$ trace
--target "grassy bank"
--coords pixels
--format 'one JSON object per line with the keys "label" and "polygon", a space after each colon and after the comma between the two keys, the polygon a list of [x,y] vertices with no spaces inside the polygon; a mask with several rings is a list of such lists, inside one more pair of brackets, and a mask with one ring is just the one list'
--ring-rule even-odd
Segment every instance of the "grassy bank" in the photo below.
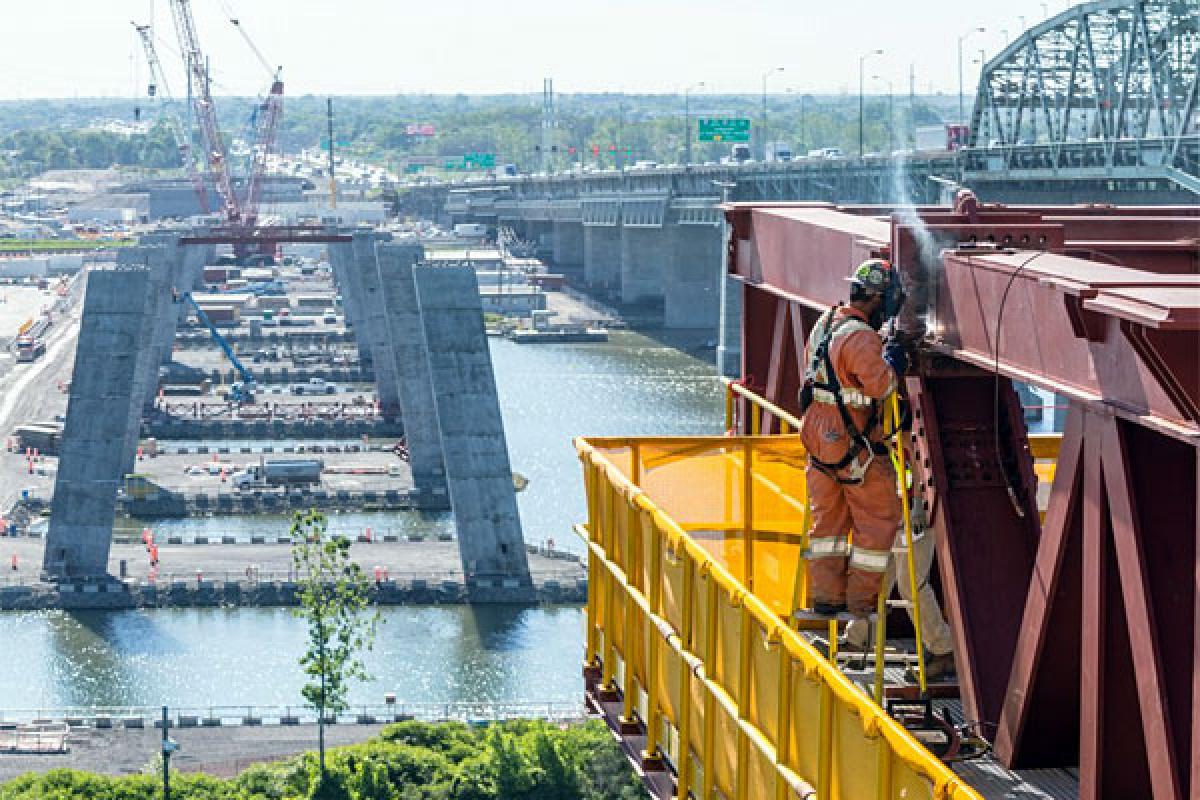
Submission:
{"label": "grassy bank", "polygon": [[[321,787],[314,753],[279,762],[252,767],[233,779],[223,780],[199,774],[172,774],[172,800],[300,800],[304,798],[352,800],[641,800],[646,794],[606,728],[598,722],[563,728],[541,722],[520,721],[475,728],[463,724],[406,722],[387,727],[377,739],[329,751],[329,777]],[[156,800],[162,796],[161,776],[154,767],[141,775],[113,777],[72,770],[56,770],[40,775],[25,775],[0,786],[0,800]]]}
{"label": "grassy bank", "polygon": [[129,246],[136,242],[132,239],[110,240],[45,239],[0,239],[0,253],[61,252],[94,251]]}

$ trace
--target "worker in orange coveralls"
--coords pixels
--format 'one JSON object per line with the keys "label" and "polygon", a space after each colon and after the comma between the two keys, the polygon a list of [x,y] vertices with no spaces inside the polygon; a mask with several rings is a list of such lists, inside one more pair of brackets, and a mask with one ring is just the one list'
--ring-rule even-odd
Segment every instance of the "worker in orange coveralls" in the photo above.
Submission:
{"label": "worker in orange coveralls", "polygon": [[899,376],[907,369],[908,357],[900,342],[884,344],[879,332],[885,321],[897,313],[905,298],[897,274],[886,260],[870,259],[859,266],[848,279],[851,285],[848,304],[839,304],[822,315],[808,337],[807,368],[799,401],[804,414],[799,432],[810,459],[805,475],[813,515],[807,554],[813,612],[830,617],[846,611],[858,619],[873,614],[902,514],[895,473],[883,439],[884,400],[897,388]]}

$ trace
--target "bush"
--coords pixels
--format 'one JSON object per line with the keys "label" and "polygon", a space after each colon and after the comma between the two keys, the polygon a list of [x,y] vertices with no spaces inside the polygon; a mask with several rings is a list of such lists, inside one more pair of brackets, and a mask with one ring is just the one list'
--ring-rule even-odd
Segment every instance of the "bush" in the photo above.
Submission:
{"label": "bush", "polygon": [[[647,796],[607,729],[595,722],[567,728],[536,721],[517,721],[473,728],[460,723],[405,722],[386,727],[376,739],[328,751],[327,778],[321,782],[315,756],[311,752],[277,763],[255,765],[232,780],[222,780],[203,775],[172,775],[172,797],[178,800],[614,800],[639,800]],[[0,785],[0,800],[159,800],[162,780],[156,775],[107,776],[62,769],[38,775],[26,775]]]}

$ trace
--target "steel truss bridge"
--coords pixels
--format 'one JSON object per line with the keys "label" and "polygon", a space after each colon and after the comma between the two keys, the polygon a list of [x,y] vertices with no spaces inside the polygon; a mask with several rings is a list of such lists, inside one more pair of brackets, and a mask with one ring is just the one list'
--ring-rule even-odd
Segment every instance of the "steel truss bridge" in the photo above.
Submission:
{"label": "steel truss bridge", "polygon": [[1019,180],[1063,172],[1116,180],[1165,179],[1200,194],[1200,87],[1200,4],[1193,0],[1100,0],[1076,6],[1029,29],[985,65],[977,90],[963,174],[968,183],[998,172]]}

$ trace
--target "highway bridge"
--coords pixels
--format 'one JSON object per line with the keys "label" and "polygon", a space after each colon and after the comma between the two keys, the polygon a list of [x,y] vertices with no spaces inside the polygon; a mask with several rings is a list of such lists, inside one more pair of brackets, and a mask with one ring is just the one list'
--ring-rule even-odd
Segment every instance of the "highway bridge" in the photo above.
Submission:
{"label": "highway bridge", "polygon": [[1098,0],[1076,6],[1029,29],[984,66],[976,95],[969,146],[958,152],[921,152],[898,158],[830,159],[593,171],[471,180],[414,187],[398,200],[402,212],[452,223],[475,222],[513,229],[520,237],[540,242],[554,265],[599,294],[625,304],[661,304],[663,325],[673,328],[715,328],[719,323],[736,330],[739,311],[730,300],[723,315],[720,267],[724,233],[718,204],[723,201],[815,201],[836,204],[922,205],[947,204],[958,186],[971,187],[982,201],[1041,205],[1092,203],[1159,206],[1196,203],[1200,197],[1200,115],[1197,80],[1200,57],[1200,4],[1178,0]]}

